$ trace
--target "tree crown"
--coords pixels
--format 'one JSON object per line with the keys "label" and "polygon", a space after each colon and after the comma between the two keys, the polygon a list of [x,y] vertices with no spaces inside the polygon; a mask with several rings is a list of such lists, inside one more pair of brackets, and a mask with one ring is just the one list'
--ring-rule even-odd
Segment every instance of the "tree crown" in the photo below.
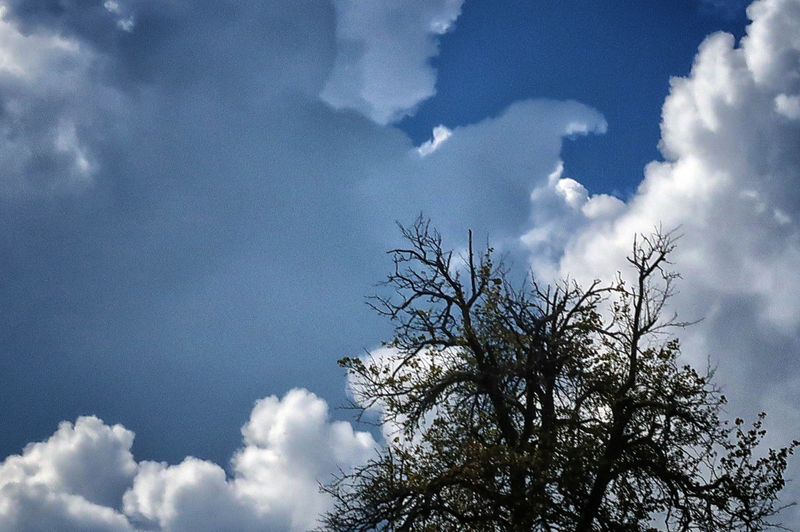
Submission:
{"label": "tree crown", "polygon": [[663,315],[677,275],[670,270],[669,256],[676,240],[670,232],[638,237],[628,258],[636,279],[628,284],[619,277],[606,285],[597,280],[585,289],[570,281],[542,287],[534,279],[518,291],[511,286],[504,266],[493,262],[491,248],[475,258],[471,242],[465,258],[443,249],[441,237],[422,219],[402,231],[409,246],[391,251],[395,266],[386,283],[396,291],[393,297],[373,297],[371,305],[396,323],[396,334],[383,357],[345,358],[339,362],[350,374],[360,409],[378,408],[391,431],[385,448],[375,459],[321,488],[335,498],[336,508],[325,516],[321,530],[338,531],[646,531],[754,531],[766,529],[781,508],[777,500],[788,458],[797,444],[761,452],[763,414],[749,429],[739,418],[732,425],[720,418],[726,399],[713,384],[711,372],[701,373],[679,361],[680,345],[667,329],[684,324]]}

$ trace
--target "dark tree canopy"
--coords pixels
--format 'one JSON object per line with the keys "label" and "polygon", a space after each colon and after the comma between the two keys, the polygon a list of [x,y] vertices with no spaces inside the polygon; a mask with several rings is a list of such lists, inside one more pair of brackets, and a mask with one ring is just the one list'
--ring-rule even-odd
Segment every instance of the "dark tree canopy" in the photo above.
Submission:
{"label": "dark tree canopy", "polygon": [[344,359],[339,362],[349,371],[361,408],[380,408],[385,423],[398,428],[376,459],[323,487],[336,501],[335,509],[325,516],[320,530],[356,532],[373,530],[408,531],[754,531],[767,529],[781,508],[777,500],[787,462],[797,442],[779,450],[761,449],[763,415],[750,427],[738,419],[731,423],[721,420],[725,398],[711,382],[711,372],[701,373],[680,362],[679,344],[667,329],[681,324],[662,315],[677,276],[669,268],[668,257],[675,243],[670,233],[638,238],[628,259],[634,271],[635,282],[594,283],[586,289],[570,282],[544,288],[531,279],[520,291],[511,286],[503,266],[492,263],[491,248],[483,255],[460,257],[443,249],[440,236],[421,220],[403,231],[408,248],[392,250],[395,267],[387,282],[397,293],[391,298],[375,297],[373,306],[396,323],[396,338],[387,344],[392,354],[384,358]]}

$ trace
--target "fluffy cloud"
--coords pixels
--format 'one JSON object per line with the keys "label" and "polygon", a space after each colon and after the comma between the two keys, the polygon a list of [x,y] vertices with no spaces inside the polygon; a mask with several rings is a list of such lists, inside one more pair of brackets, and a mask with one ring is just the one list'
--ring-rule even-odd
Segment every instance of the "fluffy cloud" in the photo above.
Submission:
{"label": "fluffy cloud", "polygon": [[248,422],[242,429],[245,444],[233,459],[233,477],[229,478],[222,467],[211,462],[189,457],[177,465],[145,461],[137,463],[130,452],[134,434],[120,425],[108,426],[95,417],[82,417],[74,424],[63,422],[56,433],[46,441],[28,445],[22,454],[9,457],[0,466],[0,532],[18,532],[39,530],[115,532],[158,529],[167,532],[306,530],[314,525],[315,517],[330,507],[328,497],[319,493],[318,486],[339,470],[365,461],[377,450],[377,444],[368,433],[354,431],[350,423],[329,421],[326,402],[304,390],[294,389],[282,399],[269,397],[257,403]]}
{"label": "fluffy cloud", "polygon": [[534,206],[531,215],[532,228],[521,237],[521,243],[536,258],[532,263],[533,273],[541,280],[556,281],[560,275],[560,263],[564,250],[575,233],[590,223],[597,224],[609,223],[625,208],[624,203],[617,198],[606,194],[590,195],[585,187],[573,179],[564,176],[564,163],[559,161],[556,168],[549,176],[547,181],[534,189],[530,196],[531,202]]}
{"label": "fluffy cloud", "polygon": [[[800,344],[800,277],[800,188],[800,122],[794,109],[800,90],[800,3],[796,0],[758,0],[747,10],[752,22],[739,45],[730,34],[710,35],[700,47],[689,77],[672,79],[671,91],[663,107],[661,150],[666,160],[649,164],[636,195],[623,206],[613,201],[590,197],[578,184],[558,179],[533,194],[533,208],[550,212],[548,222],[531,230],[522,240],[529,244],[541,241],[539,233],[552,226],[571,230],[553,263],[560,274],[580,279],[612,278],[616,271],[626,271],[624,260],[636,233],[649,233],[659,226],[667,230],[677,228],[682,237],[673,258],[683,278],[673,305],[684,320],[705,319],[682,333],[685,354],[702,365],[708,357],[718,367],[717,378],[736,401],[734,409],[757,410],[780,404],[773,417],[793,422],[776,424],[776,433],[785,440],[798,436],[792,404],[798,403],[795,354]],[[599,218],[591,215],[598,201],[608,204]]]}
{"label": "fluffy cloud", "polygon": [[337,40],[337,55],[334,68],[321,94],[322,99],[336,108],[347,108],[356,110],[380,124],[391,123],[412,112],[419,103],[435,94],[436,71],[429,65],[429,59],[438,53],[437,36],[447,32],[459,15],[463,0],[430,0],[367,2],[352,0],[334,0],[337,18],[336,36]]}
{"label": "fluffy cloud", "polygon": [[[535,270],[546,275],[569,276],[587,283],[594,278],[612,279],[616,273],[630,271],[625,261],[635,234],[676,229],[682,236],[673,257],[675,269],[683,275],[672,305],[682,319],[703,321],[679,332],[686,358],[703,368],[708,362],[716,369],[716,380],[731,401],[728,414],[751,416],[762,410],[769,412],[770,445],[781,446],[796,438],[800,429],[797,354],[800,344],[800,213],[800,116],[796,106],[800,92],[800,0],[758,0],[747,9],[752,22],[740,44],[725,32],[711,35],[700,45],[690,76],[671,80],[671,91],[663,106],[661,150],[666,160],[649,164],[637,193],[625,204],[609,198],[590,196],[582,186],[557,174],[532,194],[532,211],[541,213],[537,223],[521,240],[528,245]],[[796,524],[800,518],[792,509],[782,516],[787,524]],[[798,500],[800,491],[791,483],[785,500]],[[799,468],[794,465],[788,476],[796,477]]]}
{"label": "fluffy cloud", "polygon": [[277,513],[285,516],[291,524],[291,530],[306,530],[313,522],[313,518],[329,508],[329,500],[318,492],[319,482],[327,481],[340,468],[362,463],[373,456],[379,446],[368,432],[354,432],[350,423],[338,421],[329,423],[326,403],[312,394],[301,390],[292,390],[280,402],[273,396],[257,403],[249,422],[243,429],[245,446],[233,459],[236,491],[262,515]]}
{"label": "fluffy cloud", "polygon": [[0,466],[0,529],[4,532],[49,529],[63,531],[80,530],[115,531],[132,530],[127,520],[113,509],[120,505],[123,494],[133,480],[137,467],[129,451],[133,440],[133,434],[119,425],[109,427],[93,416],[79,419],[74,425],[64,422],[48,441],[28,445],[22,455],[8,457]]}

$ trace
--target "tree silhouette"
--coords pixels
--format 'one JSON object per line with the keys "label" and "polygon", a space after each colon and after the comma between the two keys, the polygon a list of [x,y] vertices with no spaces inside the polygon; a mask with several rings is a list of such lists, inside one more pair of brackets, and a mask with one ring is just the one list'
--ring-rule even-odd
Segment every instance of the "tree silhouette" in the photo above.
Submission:
{"label": "tree silhouette", "polygon": [[374,297],[372,305],[396,323],[396,334],[383,357],[345,358],[339,362],[348,370],[360,409],[380,409],[385,426],[392,427],[385,449],[366,465],[341,475],[322,489],[333,496],[337,506],[324,517],[320,530],[343,532],[384,531],[704,531],[765,530],[782,507],[777,502],[788,457],[799,442],[778,450],[761,450],[763,413],[751,427],[739,419],[730,424],[720,418],[725,399],[711,381],[711,372],[701,373],[679,362],[679,342],[668,329],[682,324],[663,315],[677,275],[668,268],[674,237],[663,233],[638,237],[628,258],[635,281],[593,282],[587,289],[568,281],[544,288],[531,279],[520,291],[512,287],[503,264],[494,264],[491,249],[476,258],[471,242],[465,258],[444,250],[440,236],[421,218],[412,228],[402,228],[408,247],[393,250],[394,270],[386,282],[396,293],[391,297]]}

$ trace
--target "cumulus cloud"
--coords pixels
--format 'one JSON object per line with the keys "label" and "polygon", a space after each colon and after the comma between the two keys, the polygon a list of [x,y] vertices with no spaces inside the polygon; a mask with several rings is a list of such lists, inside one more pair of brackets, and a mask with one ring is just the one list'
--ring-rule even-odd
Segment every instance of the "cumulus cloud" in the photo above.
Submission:
{"label": "cumulus cloud", "polygon": [[[704,368],[709,361],[716,370],[715,379],[731,402],[728,414],[751,416],[762,410],[769,412],[771,446],[782,446],[796,438],[800,427],[796,406],[800,401],[796,355],[800,346],[800,207],[800,123],[796,106],[800,89],[800,3],[796,0],[758,0],[747,9],[752,22],[740,44],[725,32],[709,36],[699,48],[690,75],[672,80],[670,93],[663,106],[661,150],[665,160],[649,163],[637,192],[626,204],[610,198],[591,198],[581,185],[563,179],[558,171],[532,195],[532,211],[546,213],[521,239],[529,247],[534,270],[587,283],[596,278],[613,279],[617,272],[629,272],[625,259],[637,233],[649,234],[659,227],[682,234],[672,258],[681,277],[672,306],[683,320],[703,320],[679,333],[686,359]],[[791,483],[785,501],[797,500],[800,491]],[[792,511],[783,516],[786,524],[797,524],[798,515]],[[798,470],[795,464],[787,476],[796,477]]]}
{"label": "cumulus cloud", "polygon": [[49,529],[63,531],[94,530],[115,531],[132,530],[127,520],[115,510],[121,503],[123,494],[133,479],[137,468],[130,453],[134,434],[118,425],[110,427],[94,417],[82,417],[74,425],[64,421],[53,436],[45,442],[29,444],[22,455],[8,457],[0,466],[0,530],[10,532]]}
{"label": "cumulus cloud", "polygon": [[574,179],[564,176],[564,165],[562,161],[558,161],[557,165],[546,181],[535,188],[529,196],[532,205],[531,220],[532,227],[520,238],[522,245],[536,258],[532,263],[533,273],[539,280],[556,281],[560,275],[560,262],[565,248],[576,233],[590,224],[606,224],[615,219],[625,208],[625,204],[614,196],[603,194],[590,195],[587,189]]}
{"label": "cumulus cloud", "polygon": [[395,0],[364,2],[352,0],[334,0],[337,19],[336,33],[337,53],[335,65],[320,96],[325,101],[336,108],[354,109],[381,125],[394,122],[413,111],[418,104],[435,94],[436,73],[429,63],[430,58],[438,54],[437,37],[450,29],[460,13],[463,0],[419,0],[399,2]]}
{"label": "cumulus cloud", "polygon": [[318,483],[328,481],[334,473],[365,461],[375,453],[378,446],[369,433],[354,431],[350,423],[329,421],[327,403],[310,392],[295,388],[281,399],[269,397],[257,403],[249,420],[242,429],[244,445],[232,460],[233,477],[229,477],[223,468],[211,462],[189,457],[177,465],[145,461],[136,463],[130,451],[134,434],[120,425],[108,426],[96,417],[81,417],[73,424],[64,421],[47,441],[28,445],[22,454],[9,457],[0,464],[0,532],[23,532],[36,530],[126,532],[157,529],[166,532],[302,531],[314,526],[315,518],[330,507],[329,499],[318,491]]}
{"label": "cumulus cloud", "polygon": [[314,518],[329,508],[329,500],[318,492],[319,482],[327,481],[338,469],[364,463],[376,453],[378,445],[369,433],[354,431],[350,423],[340,421],[329,422],[327,403],[305,390],[292,390],[280,402],[273,396],[257,403],[248,423],[243,429],[245,446],[233,459],[236,491],[262,515],[277,513],[285,516],[291,525],[291,530],[307,530],[314,522]]}
{"label": "cumulus cloud", "polygon": [[[626,271],[624,260],[636,233],[650,233],[657,227],[677,229],[683,235],[674,256],[677,270],[684,276],[673,304],[685,320],[706,319],[680,334],[688,357],[703,365],[707,356],[718,367],[717,378],[737,401],[756,410],[770,404],[797,404],[795,362],[791,362],[800,342],[800,277],[800,193],[800,121],[795,116],[795,104],[800,92],[800,3],[796,0],[758,0],[747,9],[752,21],[744,38],[737,44],[732,36],[721,32],[710,36],[701,44],[689,77],[672,79],[671,90],[663,108],[661,150],[666,160],[649,164],[637,193],[625,205],[604,199],[596,208],[605,215],[595,218],[586,192],[577,184],[560,180],[533,195],[533,210],[549,202],[552,218],[535,227],[522,238],[534,252],[533,262],[538,262],[537,235],[552,225],[569,233],[557,253],[557,273],[581,279],[612,278],[616,271]],[[777,429],[789,438],[796,437],[785,424]],[[778,411],[776,417],[789,416],[787,411]]]}

